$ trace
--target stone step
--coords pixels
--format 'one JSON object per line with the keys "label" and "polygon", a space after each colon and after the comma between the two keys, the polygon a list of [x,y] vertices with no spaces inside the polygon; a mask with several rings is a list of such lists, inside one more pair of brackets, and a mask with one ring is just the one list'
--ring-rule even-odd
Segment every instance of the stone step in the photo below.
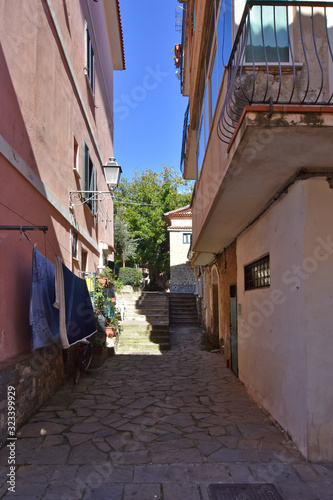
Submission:
{"label": "stone step", "polygon": [[176,309],[172,308],[169,310],[171,314],[179,315],[186,314],[193,314],[193,313],[197,314],[197,309],[195,308],[189,307],[191,308],[182,308]]}
{"label": "stone step", "polygon": [[161,312],[168,312],[169,310],[169,306],[167,305],[162,305],[164,306],[154,307],[137,307],[139,306],[127,308],[128,311],[134,311],[140,314],[155,314]]}
{"label": "stone step", "polygon": [[176,322],[170,321],[170,327],[174,327],[179,325],[180,326],[196,327],[200,326],[199,322],[195,320],[189,320],[185,321],[174,321]]}
{"label": "stone step", "polygon": [[168,323],[169,319],[169,315],[157,317],[135,316],[137,315],[125,315],[125,319],[126,321],[140,324],[151,324],[158,325],[159,323],[164,325]]}
{"label": "stone step", "polygon": [[139,338],[124,338],[119,340],[119,346],[122,346],[126,345],[130,346],[147,345],[164,345],[169,344],[168,340],[162,338],[160,342],[153,340],[149,338],[143,338],[137,337]]}
{"label": "stone step", "polygon": [[198,323],[198,319],[194,317],[175,318],[174,318],[172,316],[169,321],[169,323],[174,325],[176,323]]}
{"label": "stone step", "polygon": [[162,324],[156,323],[158,324],[153,324],[147,321],[140,321],[126,320],[121,323],[121,327],[122,331],[134,329],[143,330],[152,330],[156,331],[163,330],[163,331],[168,329],[168,322],[166,322]]}
{"label": "stone step", "polygon": [[170,350],[170,345],[168,344],[160,346],[156,344],[145,345],[127,346],[119,346],[117,350],[117,355],[160,355],[161,352]]}
{"label": "stone step", "polygon": [[137,326],[137,327],[141,326],[145,328],[149,326],[155,327],[160,326],[167,328],[169,323],[169,318],[165,318],[165,320],[161,320],[161,319],[157,321],[151,320],[147,321],[145,318],[141,319],[130,319],[130,318],[122,323],[125,325],[129,325],[130,324],[133,326]]}
{"label": "stone step", "polygon": [[167,307],[146,308],[144,308],[130,307],[125,309],[125,312],[130,313],[140,314],[147,315],[161,314],[165,314],[169,312],[169,308]]}
{"label": "stone step", "polygon": [[156,344],[162,344],[169,343],[169,337],[167,334],[163,335],[157,334],[148,334],[148,331],[146,336],[133,332],[129,335],[124,335],[122,339],[121,340],[122,345],[128,344],[132,344],[143,343],[149,344],[150,342]]}
{"label": "stone step", "polygon": [[170,298],[169,301],[170,304],[178,304],[187,303],[191,304],[196,302],[196,299],[193,297],[192,299],[188,298],[189,299],[175,298]]}
{"label": "stone step", "polygon": [[175,316],[189,316],[194,314],[197,315],[197,310],[195,309],[188,309],[180,310],[180,308],[178,312],[178,310],[172,310],[170,311],[170,315]]}
{"label": "stone step", "polygon": [[125,295],[127,294],[118,295],[116,300],[125,302],[125,321],[122,322],[121,328],[122,332],[120,338],[119,347],[116,353],[140,354],[159,353],[163,350],[170,349],[169,316],[169,302],[166,294],[157,292],[145,292]]}
{"label": "stone step", "polygon": [[189,310],[197,311],[197,309],[196,305],[192,304],[190,304],[186,305],[182,304],[179,306],[175,306],[170,304],[169,310],[174,311],[181,312],[185,312]]}
{"label": "stone step", "polygon": [[192,294],[169,294],[169,320],[171,325],[199,326],[198,313],[197,315],[196,297]]}

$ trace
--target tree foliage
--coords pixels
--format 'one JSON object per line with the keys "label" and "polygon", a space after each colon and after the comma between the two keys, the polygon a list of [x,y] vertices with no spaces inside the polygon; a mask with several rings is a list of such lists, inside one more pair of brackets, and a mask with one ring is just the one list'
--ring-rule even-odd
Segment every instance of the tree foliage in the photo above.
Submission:
{"label": "tree foliage", "polygon": [[129,223],[125,217],[125,206],[120,206],[117,210],[114,221],[114,240],[116,252],[116,259],[122,261],[124,268],[126,262],[130,259],[135,259],[136,255],[137,243],[133,237],[131,232]]}
{"label": "tree foliage", "polygon": [[136,255],[136,262],[143,267],[148,266],[151,272],[160,273],[169,270],[169,236],[167,230],[167,222],[163,213],[185,206],[190,203],[193,187],[191,182],[183,180],[180,174],[176,173],[173,167],[163,166],[163,172],[159,173],[147,169],[140,174],[136,170],[132,181],[123,178],[116,192],[115,207],[116,217],[119,212],[124,220],[128,222],[132,238],[137,242]]}

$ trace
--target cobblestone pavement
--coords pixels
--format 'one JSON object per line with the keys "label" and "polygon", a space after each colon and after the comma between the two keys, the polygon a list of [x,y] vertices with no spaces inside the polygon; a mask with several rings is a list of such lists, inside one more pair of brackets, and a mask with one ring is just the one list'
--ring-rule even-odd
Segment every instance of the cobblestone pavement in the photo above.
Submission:
{"label": "cobblestone pavement", "polygon": [[[88,499],[109,500],[209,500],[209,483],[274,483],[284,500],[333,500],[333,464],[312,464],[305,461],[294,446],[265,413],[251,400],[244,387],[224,365],[221,356],[200,350],[200,330],[181,328],[172,333],[172,350],[159,356],[118,355],[108,359],[104,366],[82,377],[76,387],[69,380],[40,411],[19,430],[15,448],[17,469],[15,494],[7,489],[9,448],[5,447],[0,451],[0,498],[60,500]],[[246,500],[243,494],[239,500]]]}

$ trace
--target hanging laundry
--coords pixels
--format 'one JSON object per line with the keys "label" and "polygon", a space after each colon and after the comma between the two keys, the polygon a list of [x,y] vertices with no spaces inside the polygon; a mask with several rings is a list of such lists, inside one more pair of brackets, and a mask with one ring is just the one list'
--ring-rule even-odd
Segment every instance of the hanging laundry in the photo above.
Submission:
{"label": "hanging laundry", "polygon": [[90,277],[88,278],[86,278],[86,282],[87,286],[89,292],[92,293],[94,292],[94,278]]}
{"label": "hanging laundry", "polygon": [[60,342],[59,321],[59,311],[54,308],[53,304],[55,300],[55,266],[49,261],[34,247],[33,252],[32,287],[30,306],[30,324],[32,327],[32,350],[34,350]]}
{"label": "hanging laundry", "polygon": [[55,278],[56,296],[55,305],[59,310],[59,317],[60,337],[63,349],[65,349],[85,338],[90,336],[96,332],[96,325],[94,312],[88,288],[85,280],[78,277],[74,274],[62,263],[61,259],[57,257],[55,265]]}

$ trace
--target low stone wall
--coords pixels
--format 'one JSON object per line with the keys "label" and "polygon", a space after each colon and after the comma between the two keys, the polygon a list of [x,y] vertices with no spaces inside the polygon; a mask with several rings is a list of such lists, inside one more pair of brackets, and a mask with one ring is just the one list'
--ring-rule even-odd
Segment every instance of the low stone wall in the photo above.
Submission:
{"label": "low stone wall", "polygon": [[5,444],[8,433],[8,394],[10,389],[10,397],[15,396],[13,410],[15,410],[15,424],[17,429],[50,398],[59,387],[64,383],[65,377],[63,357],[60,345],[54,345],[7,361],[0,364],[0,384],[1,390],[0,395],[0,448]]}
{"label": "low stone wall", "polygon": [[193,270],[188,263],[183,263],[185,264],[181,264],[174,266],[170,266],[170,293],[195,293],[195,275]]}

